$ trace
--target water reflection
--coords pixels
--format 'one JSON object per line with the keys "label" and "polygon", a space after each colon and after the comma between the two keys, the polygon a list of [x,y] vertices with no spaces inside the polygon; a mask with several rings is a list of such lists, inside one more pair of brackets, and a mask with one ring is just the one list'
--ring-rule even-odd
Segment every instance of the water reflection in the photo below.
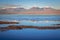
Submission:
{"label": "water reflection", "polygon": [[5,27],[0,27],[0,31],[4,31],[11,30],[18,30],[19,29],[20,30],[24,28],[31,28],[40,29],[38,30],[43,29],[60,29],[60,25],[59,27],[58,24],[54,26],[42,26],[44,27],[40,26],[29,26],[19,25],[21,26],[12,25]]}
{"label": "water reflection", "polygon": [[[20,25],[21,23],[24,24],[24,22],[25,22],[25,24],[26,24],[27,21],[20,21],[20,22],[17,22],[17,21],[0,21],[0,24],[20,24],[17,26],[17,25],[9,25],[5,27],[0,27],[0,31],[7,31],[7,30],[18,30],[18,29],[20,30],[24,28],[25,29],[25,28],[35,28],[35,29],[60,29],[60,24],[57,22],[57,24],[55,24],[56,23],[56,21],[40,21],[40,22],[39,21],[28,21],[29,25],[27,24],[27,25]],[[38,22],[39,22],[39,24],[40,26],[34,26],[32,25],[32,26],[30,24],[32,23],[33,24],[35,23],[38,24]],[[45,26],[47,24],[48,25],[48,22],[50,24],[50,22],[53,22],[51,23],[53,26]],[[42,23],[45,24],[44,26],[41,26]],[[32,22],[34,22],[34,23],[32,23]],[[45,22],[47,22],[46,24]],[[59,21],[60,22],[60,21]],[[31,22],[31,23],[30,23]],[[27,26],[28,25],[28,26]]]}
{"label": "water reflection", "polygon": [[0,21],[0,24],[18,24],[20,22],[13,21],[9,22],[11,21]]}

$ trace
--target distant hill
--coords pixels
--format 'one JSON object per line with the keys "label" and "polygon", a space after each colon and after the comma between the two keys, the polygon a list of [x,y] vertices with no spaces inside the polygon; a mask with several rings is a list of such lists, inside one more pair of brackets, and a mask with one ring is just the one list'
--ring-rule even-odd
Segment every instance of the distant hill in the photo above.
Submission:
{"label": "distant hill", "polygon": [[48,14],[53,14],[60,15],[60,10],[55,9],[50,7],[49,8],[43,7],[45,8],[33,7],[29,9],[21,8],[8,8],[0,9],[0,14],[42,14],[40,15],[44,14],[42,15],[47,14],[50,15]]}

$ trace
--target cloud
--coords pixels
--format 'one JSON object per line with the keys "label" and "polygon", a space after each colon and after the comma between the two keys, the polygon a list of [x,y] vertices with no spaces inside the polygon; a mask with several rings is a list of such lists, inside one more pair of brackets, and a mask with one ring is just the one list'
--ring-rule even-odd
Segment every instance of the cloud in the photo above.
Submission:
{"label": "cloud", "polygon": [[13,7],[13,8],[17,7],[21,7],[21,5],[17,5],[16,3],[16,5],[12,4],[0,4],[0,8],[6,8]]}

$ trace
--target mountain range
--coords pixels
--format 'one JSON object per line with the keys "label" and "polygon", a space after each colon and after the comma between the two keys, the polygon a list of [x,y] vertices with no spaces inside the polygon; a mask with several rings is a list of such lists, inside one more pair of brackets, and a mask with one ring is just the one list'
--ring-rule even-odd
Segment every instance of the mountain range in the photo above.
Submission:
{"label": "mountain range", "polygon": [[17,7],[15,8],[4,8],[0,9],[0,14],[39,14],[44,15],[45,14],[50,15],[55,14],[56,15],[60,15],[60,10],[49,7],[47,9],[46,7],[42,8],[37,7],[33,7],[29,9],[26,9],[21,7]]}

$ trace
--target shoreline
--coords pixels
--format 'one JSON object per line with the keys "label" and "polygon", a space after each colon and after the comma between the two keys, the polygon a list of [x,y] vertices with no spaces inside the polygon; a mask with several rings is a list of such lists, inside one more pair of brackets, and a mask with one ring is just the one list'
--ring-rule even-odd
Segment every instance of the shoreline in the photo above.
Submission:
{"label": "shoreline", "polygon": [[0,24],[19,24],[19,22],[14,22],[4,21],[0,21]]}
{"label": "shoreline", "polygon": [[[39,15],[44,16],[42,15],[47,15],[50,16],[48,15],[53,16],[53,15],[56,16],[57,14],[16,14],[19,15]],[[17,15],[15,14],[0,14],[1,15]],[[58,16],[59,16],[60,15],[58,15]]]}
{"label": "shoreline", "polygon": [[21,25],[21,26],[9,25],[11,26],[4,27],[0,27],[0,31],[12,30],[19,30],[27,28],[33,28],[41,30],[50,29],[51,30],[60,29],[60,26],[51,26],[53,27],[49,26],[43,26],[45,27],[39,26],[27,26]]}

